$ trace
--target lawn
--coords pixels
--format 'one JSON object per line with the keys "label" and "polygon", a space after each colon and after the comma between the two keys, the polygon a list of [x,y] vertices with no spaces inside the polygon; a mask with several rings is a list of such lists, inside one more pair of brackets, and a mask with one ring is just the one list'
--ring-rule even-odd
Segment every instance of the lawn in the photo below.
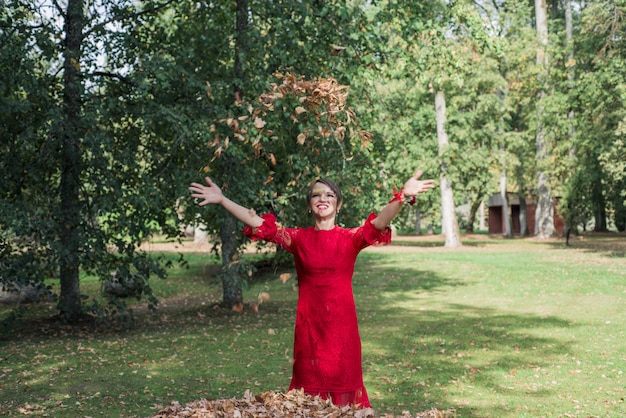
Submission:
{"label": "lawn", "polygon": [[[439,237],[398,237],[392,246],[367,249],[359,257],[353,282],[363,345],[364,379],[376,413],[400,415],[405,409],[414,413],[433,408],[454,409],[459,417],[626,417],[626,235],[611,234],[576,238],[568,249],[561,240],[539,241],[531,238],[507,240],[485,236],[465,236],[462,249],[444,249]],[[222,289],[215,280],[217,261],[202,250],[186,247],[189,268],[172,270],[168,280],[151,283],[161,303],[155,314],[137,305],[135,327],[128,330],[84,327],[74,328],[27,318],[21,327],[0,339],[0,415],[72,417],[84,416],[147,417],[175,400],[183,404],[202,398],[218,399],[243,396],[244,392],[285,391],[290,379],[294,314],[297,297],[294,277],[283,283],[288,268],[259,276],[245,293],[246,302],[254,304],[262,291],[271,295],[256,311],[249,306],[240,314],[215,308]],[[54,307],[39,306],[29,309],[29,316],[50,316]],[[88,292],[98,292],[98,283],[85,283]],[[0,307],[0,320],[8,314],[7,308]]]}

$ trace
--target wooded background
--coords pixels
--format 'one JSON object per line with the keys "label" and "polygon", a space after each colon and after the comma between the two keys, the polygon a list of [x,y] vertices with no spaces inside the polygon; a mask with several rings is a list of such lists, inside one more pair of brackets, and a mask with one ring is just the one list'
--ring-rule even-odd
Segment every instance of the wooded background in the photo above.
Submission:
{"label": "wooded background", "polygon": [[[284,225],[308,225],[304,196],[309,183],[318,177],[332,177],[343,187],[346,201],[339,222],[352,227],[389,200],[394,185],[401,185],[418,167],[437,180],[440,191],[421,195],[416,206],[405,207],[395,226],[404,233],[417,233],[425,225],[443,232],[446,247],[462,245],[459,231],[474,231],[479,207],[494,193],[519,196],[522,233],[544,238],[554,237],[553,203],[568,230],[623,231],[626,227],[626,49],[624,1],[528,1],[290,0],[254,1],[2,0],[0,14],[0,170],[0,280],[5,287],[45,285],[58,297],[60,315],[71,323],[86,313],[104,315],[125,305],[112,296],[113,309],[80,295],[80,275],[89,274],[120,281],[137,295],[156,304],[147,279],[165,276],[168,264],[137,249],[142,242],[155,234],[181,238],[185,225],[201,225],[216,241],[223,265],[224,302],[228,307],[240,302],[242,285],[251,270],[238,256],[244,242],[239,224],[218,207],[198,208],[189,197],[188,184],[209,174],[231,198],[261,213],[273,210]],[[528,231],[523,209],[527,200],[536,203],[535,230]],[[456,207],[469,207],[467,216],[458,217]],[[510,219],[506,219],[505,235],[511,237]]]}

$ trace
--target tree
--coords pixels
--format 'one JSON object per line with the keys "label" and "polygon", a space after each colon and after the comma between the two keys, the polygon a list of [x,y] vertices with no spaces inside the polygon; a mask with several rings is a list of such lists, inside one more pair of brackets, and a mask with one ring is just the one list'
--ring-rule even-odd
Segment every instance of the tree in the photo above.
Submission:
{"label": "tree", "polygon": [[[335,72],[347,80],[359,64],[357,56],[362,54],[359,36],[351,35],[360,23],[361,8],[344,2],[327,2],[321,8],[317,2],[239,2],[231,13],[239,17],[238,24],[231,21],[232,29],[225,25],[222,35],[227,34],[233,41],[214,52],[222,59],[216,60],[213,55],[196,61],[197,78],[206,77],[212,86],[219,83],[220,89],[211,89],[209,100],[221,106],[210,117],[209,138],[198,146],[205,161],[197,165],[224,187],[226,192],[243,204],[263,210],[279,211],[283,222],[296,223],[304,218],[301,210],[290,211],[288,201],[304,195],[306,182],[319,175],[333,175],[339,181],[353,177],[354,190],[359,190],[361,184],[366,184],[368,175],[356,176],[344,166],[368,167],[366,154],[349,152],[356,145],[334,141],[313,149],[301,146],[297,138],[305,129],[295,118],[305,118],[294,113],[296,95],[276,98],[276,111],[263,120],[272,130],[255,126],[252,115],[266,93],[270,94],[278,76],[292,71],[311,80],[326,76],[330,79]],[[239,248],[245,242],[236,222],[221,211],[202,211],[202,221],[211,233],[220,232],[224,287],[224,306],[237,306],[241,301],[239,295],[251,269],[239,257]],[[188,24],[177,27],[177,34],[172,38],[171,53],[176,54],[176,46],[185,48],[191,39],[196,40],[203,34]],[[200,28],[223,24],[214,20],[215,14],[198,13],[191,2],[186,16]],[[194,207],[188,206],[187,219],[194,219]],[[346,220],[351,211],[347,207],[341,219]],[[256,135],[258,139],[243,140],[250,135]],[[231,91],[222,86],[235,86]],[[319,127],[309,124],[306,129]]]}
{"label": "tree", "polygon": [[[554,233],[553,203],[551,194],[550,179],[546,164],[549,162],[545,129],[543,119],[543,114],[545,106],[542,102],[546,94],[545,86],[539,91],[537,113],[537,129],[536,136],[537,158],[538,171],[537,172],[537,198],[535,226],[535,234],[540,238],[546,238],[551,237]],[[544,86],[547,81],[548,51],[548,29],[547,8],[545,0],[535,0],[535,13],[538,44],[537,55],[537,65],[543,69],[539,71],[540,80],[539,84]]]}
{"label": "tree", "polygon": [[[147,295],[152,305],[156,303],[147,281],[151,276],[165,276],[161,261],[136,250],[139,245],[157,227],[166,233],[176,233],[173,189],[159,186],[164,179],[164,165],[177,158],[175,150],[163,156],[155,141],[146,148],[151,139],[149,131],[140,128],[140,122],[127,112],[113,123],[113,116],[134,100],[124,94],[124,86],[137,86],[125,74],[127,62],[117,67],[115,54],[120,54],[118,33],[108,28],[159,9],[163,4],[140,10],[124,1],[87,4],[78,0],[69,0],[64,10],[58,4],[43,1],[37,4],[15,0],[3,12],[7,31],[18,34],[31,49],[24,57],[37,56],[37,61],[45,63],[45,67],[35,67],[32,76],[45,82],[40,95],[50,105],[26,137],[18,130],[9,131],[9,147],[3,149],[2,162],[6,165],[15,155],[16,145],[22,142],[31,147],[43,140],[49,145],[39,151],[45,153],[45,165],[35,165],[24,159],[13,160],[13,164],[21,165],[31,173],[25,178],[11,177],[3,191],[3,225],[1,230],[4,252],[9,255],[2,265],[2,280],[41,283],[51,275],[60,279],[59,310],[62,318],[70,323],[80,320],[86,310],[100,314],[107,310],[93,300],[91,306],[83,306],[80,284],[81,273],[96,274],[104,281],[114,276],[137,296]],[[109,313],[120,313],[125,302],[112,297],[113,309]],[[32,87],[22,79],[13,84],[14,91]],[[33,100],[34,96],[27,96],[25,103],[42,104]],[[25,214],[9,215],[20,209],[25,208]],[[172,150],[172,142],[168,138],[163,141]],[[31,226],[22,229],[25,220]],[[6,274],[20,269],[20,274]],[[103,56],[101,45],[106,45]],[[106,64],[100,61],[106,56]]]}
{"label": "tree", "polygon": [[[456,247],[461,245],[459,230],[455,212],[455,204],[451,184],[446,172],[447,170],[447,164],[443,161],[440,171],[440,189],[442,205],[442,231],[445,237],[445,247]],[[437,120],[437,135],[439,147],[440,158],[442,161],[449,145],[447,132],[445,128],[446,124],[446,117],[445,94],[440,90],[435,93],[435,105]]]}

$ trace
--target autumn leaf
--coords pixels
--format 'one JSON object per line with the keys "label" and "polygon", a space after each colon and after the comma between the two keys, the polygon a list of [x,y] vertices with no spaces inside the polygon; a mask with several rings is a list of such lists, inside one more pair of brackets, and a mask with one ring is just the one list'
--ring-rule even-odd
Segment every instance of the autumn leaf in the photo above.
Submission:
{"label": "autumn leaf", "polygon": [[260,292],[257,298],[258,299],[258,303],[259,305],[262,304],[262,303],[270,300],[270,294],[266,292]]}
{"label": "autumn leaf", "polygon": [[254,121],[254,127],[257,129],[262,129],[264,126],[265,128],[266,123],[264,120],[259,117],[256,117]]}
{"label": "autumn leaf", "polygon": [[[152,418],[177,418],[188,417],[209,418],[226,416],[230,417],[253,418],[297,417],[308,416],[338,418],[372,418],[378,416],[372,408],[361,408],[350,406],[341,406],[335,405],[329,400],[305,394],[303,390],[293,390],[284,394],[270,391],[257,395],[253,395],[250,390],[246,390],[242,399],[219,399],[211,401],[206,399],[202,399],[183,405],[176,401],[153,415]],[[444,418],[456,416],[453,412],[439,409],[432,409],[412,416],[408,411],[402,413],[401,418]],[[388,414],[380,417],[394,418]]]}
{"label": "autumn leaf", "polygon": [[292,276],[292,274],[290,273],[284,273],[279,276],[279,277],[283,284],[285,284]]}

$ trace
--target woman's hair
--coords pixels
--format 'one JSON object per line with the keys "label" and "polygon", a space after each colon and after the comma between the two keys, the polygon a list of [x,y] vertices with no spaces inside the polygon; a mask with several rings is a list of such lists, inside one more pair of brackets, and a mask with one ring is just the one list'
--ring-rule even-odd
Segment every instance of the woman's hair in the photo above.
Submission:
{"label": "woman's hair", "polygon": [[307,194],[307,205],[309,204],[312,198],[313,191],[316,183],[321,183],[327,186],[335,193],[337,201],[337,206],[339,207],[343,200],[341,191],[339,187],[333,180],[326,178],[321,178],[313,182],[309,188]]}

